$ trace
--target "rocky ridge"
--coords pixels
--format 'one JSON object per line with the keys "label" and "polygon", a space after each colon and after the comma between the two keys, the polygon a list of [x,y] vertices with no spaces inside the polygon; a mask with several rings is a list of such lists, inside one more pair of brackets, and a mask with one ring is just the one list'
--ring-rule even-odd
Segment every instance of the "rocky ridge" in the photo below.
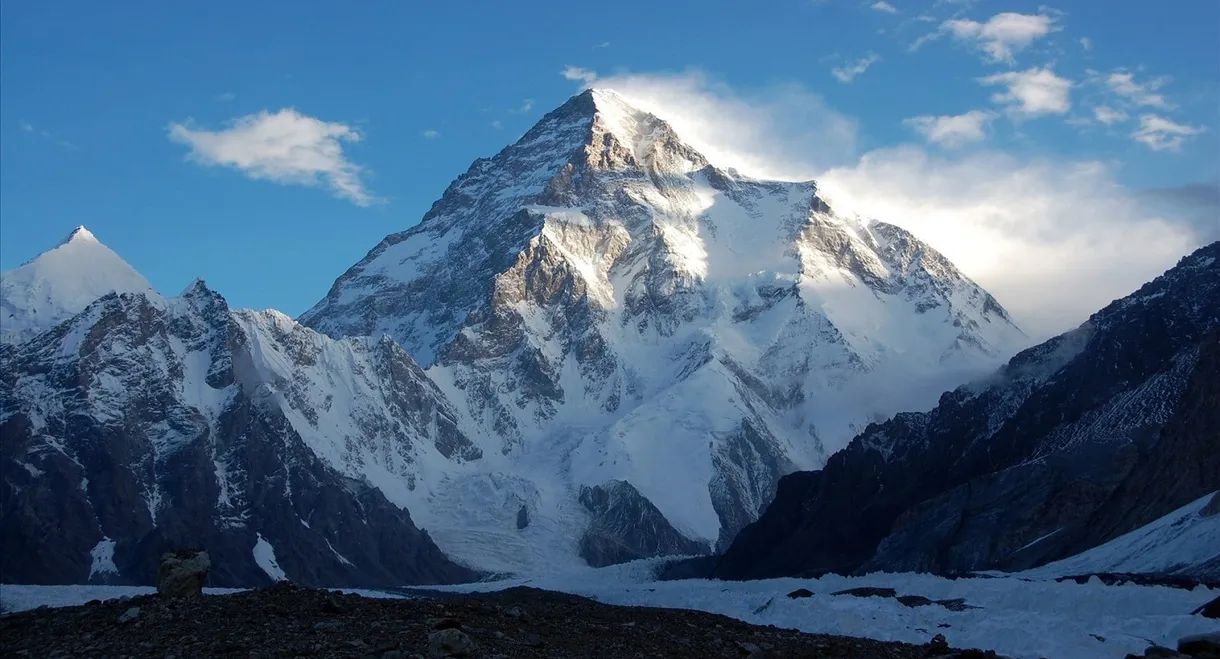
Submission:
{"label": "rocky ridge", "polygon": [[[1018,354],[993,376],[944,394],[931,412],[904,414],[870,427],[819,471],[795,473],[782,480],[775,500],[757,523],[745,529],[711,572],[718,577],[738,579],[823,572],[912,571],[951,573],[991,569],[1024,569],[1077,554],[1144,525],[1220,489],[1218,382],[1220,378],[1220,243],[1213,243],[1182,259],[1178,265],[1129,296],[1107,306],[1079,328]],[[1215,559],[1208,564],[1179,566],[1174,574],[1215,579]]]}
{"label": "rocky ridge", "polygon": [[414,523],[409,512],[366,478],[357,478],[331,448],[336,441],[347,448],[346,456],[376,455],[380,464],[472,456],[469,442],[453,429],[446,406],[409,357],[391,341],[333,341],[304,329],[277,313],[232,312],[223,298],[198,280],[177,299],[151,293],[109,293],[66,321],[24,343],[0,345],[0,540],[6,549],[0,563],[0,583],[152,583],[162,551],[205,546],[221,566],[210,577],[216,585],[252,585],[287,578],[306,584],[440,583],[473,578],[476,573],[451,563]]}

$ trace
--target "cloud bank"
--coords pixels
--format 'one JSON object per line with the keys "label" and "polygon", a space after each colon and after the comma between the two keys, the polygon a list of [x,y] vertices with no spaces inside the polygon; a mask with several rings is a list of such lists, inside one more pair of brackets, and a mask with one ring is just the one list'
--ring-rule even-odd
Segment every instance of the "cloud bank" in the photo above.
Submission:
{"label": "cloud bank", "polygon": [[343,143],[360,141],[361,135],[346,124],[318,120],[289,108],[273,113],[265,111],[235,119],[227,129],[213,131],[195,128],[188,122],[170,124],[169,138],[190,148],[188,158],[205,166],[220,166],[235,169],[253,179],[273,181],[280,184],[325,187],[335,196],[362,206],[369,206],[375,199],[360,180],[361,168],[347,159],[343,151]]}
{"label": "cloud bank", "polygon": [[[596,79],[597,85],[614,88],[672,124],[676,131],[717,165],[735,167],[748,175],[786,180],[814,180],[835,210],[883,220],[906,228],[942,252],[1001,301],[1034,341],[1072,328],[1112,300],[1127,295],[1212,236],[1217,205],[1214,185],[1146,194],[1117,184],[1111,167],[1099,162],[1020,158],[992,150],[934,155],[915,145],[856,153],[856,124],[799,84],[742,92],[697,73],[682,74],[624,74]],[[1016,112],[1028,115],[1067,110],[1069,83],[1043,68],[994,77],[1008,86]],[[945,117],[915,117],[909,125],[935,143],[973,140],[985,130],[986,116],[969,113]]]}
{"label": "cloud bank", "polygon": [[955,159],[935,157],[913,146],[868,152],[855,166],[829,170],[819,180],[827,200],[836,210],[884,220],[908,229],[940,251],[1002,302],[1031,337],[1038,340],[1071,328],[1114,299],[1124,296],[1159,274],[1205,239],[1186,215],[1165,205],[1146,204],[1141,195],[1115,183],[1110,168],[1097,162],[1024,161],[996,151]]}

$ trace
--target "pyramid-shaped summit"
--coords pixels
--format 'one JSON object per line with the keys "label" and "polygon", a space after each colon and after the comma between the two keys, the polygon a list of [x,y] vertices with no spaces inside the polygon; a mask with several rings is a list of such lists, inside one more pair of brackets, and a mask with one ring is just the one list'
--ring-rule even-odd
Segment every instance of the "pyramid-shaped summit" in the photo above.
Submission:
{"label": "pyramid-shaped summit", "polygon": [[[875,382],[911,379],[930,384],[923,404],[933,405],[947,374],[988,368],[1023,344],[1024,337],[997,302],[933,249],[894,225],[839,217],[818,197],[815,183],[757,181],[717,167],[680,139],[669,125],[607,89],[581,92],[543,118],[518,141],[459,176],[414,228],[388,236],[335,282],[329,294],[300,319],[333,337],[388,334],[401,344],[453,400],[463,432],[481,443],[480,469],[430,467],[419,486],[434,489],[425,506],[411,509],[447,551],[488,569],[516,570],[548,559],[521,545],[523,532],[538,546],[574,547],[593,564],[722,545],[767,503],[780,476],[797,468],[814,468],[868,421],[896,411]],[[505,519],[465,521],[463,491],[494,497]],[[621,531],[620,515],[650,518],[651,532]],[[523,504],[538,525],[519,532],[514,521]]]}
{"label": "pyramid-shaped summit", "polygon": [[110,293],[151,293],[152,289],[146,279],[82,225],[75,229],[54,248],[16,268],[0,275],[0,340],[10,343],[20,342],[76,314],[98,298]]}

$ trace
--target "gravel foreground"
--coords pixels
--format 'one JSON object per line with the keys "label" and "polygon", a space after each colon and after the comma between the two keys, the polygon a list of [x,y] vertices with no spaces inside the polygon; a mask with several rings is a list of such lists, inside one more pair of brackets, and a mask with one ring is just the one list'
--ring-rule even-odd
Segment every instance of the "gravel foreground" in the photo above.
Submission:
{"label": "gravel foreground", "polygon": [[922,659],[927,657],[980,658],[998,656],[991,652],[951,649],[929,629],[929,644],[919,645],[815,634],[751,625],[724,616],[685,610],[611,606],[581,597],[529,588],[443,599],[376,599],[284,584],[231,595],[166,601],[154,595],[54,609],[40,609],[0,617],[0,657],[74,658],[80,657],[188,659],[198,657],[316,657],[394,659],[421,657],[535,658],[692,658],[731,657],[739,659],[849,657],[859,659]]}

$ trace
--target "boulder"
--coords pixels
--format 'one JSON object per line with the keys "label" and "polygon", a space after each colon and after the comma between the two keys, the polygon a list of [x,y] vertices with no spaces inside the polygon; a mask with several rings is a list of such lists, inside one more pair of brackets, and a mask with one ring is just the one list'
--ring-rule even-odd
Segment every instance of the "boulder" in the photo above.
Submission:
{"label": "boulder", "polygon": [[1215,619],[1220,619],[1220,596],[1219,596],[1201,606],[1192,612],[1192,615],[1200,615],[1204,617]]}
{"label": "boulder", "polygon": [[809,590],[804,588],[800,588],[791,592],[787,594],[787,597],[791,599],[805,598],[812,597],[813,593]]}
{"label": "boulder", "polygon": [[190,549],[163,553],[158,573],[158,593],[161,597],[172,598],[181,598],[200,597],[211,566],[208,552],[198,549]]}
{"label": "boulder", "polygon": [[457,629],[450,628],[432,632],[428,638],[428,656],[432,658],[455,657],[468,657],[472,655],[474,648],[474,642],[468,635]]}
{"label": "boulder", "polygon": [[1186,636],[1179,639],[1177,648],[1179,652],[1193,657],[1212,656],[1220,657],[1220,632],[1213,632]]}

